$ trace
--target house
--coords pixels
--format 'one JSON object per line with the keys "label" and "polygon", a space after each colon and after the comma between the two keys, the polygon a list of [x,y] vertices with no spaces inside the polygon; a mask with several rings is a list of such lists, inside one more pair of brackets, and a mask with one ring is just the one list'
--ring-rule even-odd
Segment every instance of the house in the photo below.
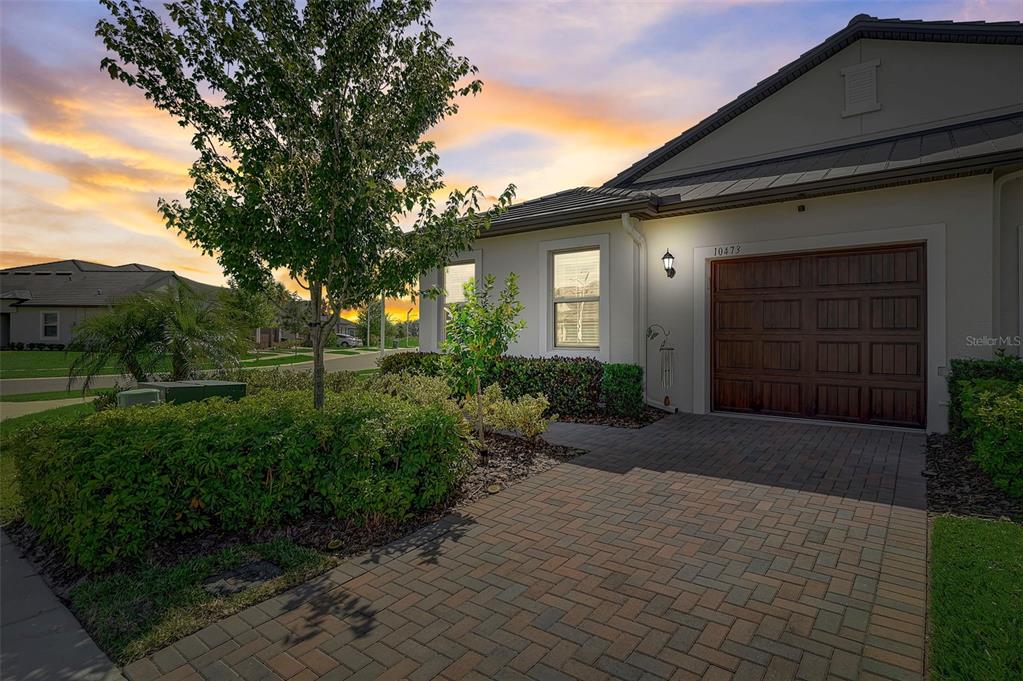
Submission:
{"label": "house", "polygon": [[120,299],[138,292],[159,290],[168,286],[183,283],[199,293],[217,293],[219,288],[184,278],[174,272],[136,263],[112,266],[72,259],[0,270],[0,346],[5,348],[16,343],[41,343],[65,346],[71,339],[74,326],[88,317],[105,312]]}
{"label": "house", "polygon": [[[450,297],[422,303],[421,347],[435,351],[444,332],[440,306],[456,302],[461,280],[518,272],[527,325],[510,351],[519,355],[578,356],[644,365],[648,402],[694,413],[726,412],[946,430],[946,370],[952,356],[990,356],[993,346],[1019,353],[1023,290],[1023,24],[906,21],[858,15],[843,29],[599,187],[578,187],[513,206],[470,249],[420,283],[445,287]],[[658,337],[648,341],[647,328],[658,329]]]}

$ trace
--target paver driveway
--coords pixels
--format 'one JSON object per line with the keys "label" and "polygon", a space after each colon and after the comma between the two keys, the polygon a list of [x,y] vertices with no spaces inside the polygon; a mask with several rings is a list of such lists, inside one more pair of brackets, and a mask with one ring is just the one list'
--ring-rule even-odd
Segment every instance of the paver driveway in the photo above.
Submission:
{"label": "paver driveway", "polygon": [[304,586],[224,620],[124,670],[132,678],[434,678],[802,678],[919,678],[923,674],[926,583],[926,524],[922,478],[923,435],[822,425],[770,422],[714,416],[677,415],[637,431],[556,423],[548,439],[590,448],[590,453],[477,503],[399,543],[347,563]]}

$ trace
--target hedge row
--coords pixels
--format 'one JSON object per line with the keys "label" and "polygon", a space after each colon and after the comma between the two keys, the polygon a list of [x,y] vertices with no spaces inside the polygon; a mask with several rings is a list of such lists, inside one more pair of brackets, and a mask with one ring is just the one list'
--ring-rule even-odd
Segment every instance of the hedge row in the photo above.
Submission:
{"label": "hedge row", "polygon": [[16,351],[29,350],[62,351],[65,349],[65,344],[61,343],[31,342],[30,343],[16,342],[5,346],[0,347],[0,350],[5,351],[12,350]]}
{"label": "hedge row", "polygon": [[[494,375],[485,379],[484,384],[498,383],[507,397],[515,400],[525,395],[542,394],[548,399],[550,412],[568,416],[580,416],[603,412],[625,416],[637,416],[645,407],[642,368],[627,364],[605,364],[593,359],[583,358],[546,358],[506,356],[499,360]],[[435,376],[442,372],[440,353],[409,352],[385,356],[380,362],[381,373],[396,373],[407,372]]]}
{"label": "hedge row", "polygon": [[26,520],[46,538],[64,547],[73,562],[91,570],[142,557],[155,542],[209,528],[245,530],[276,525],[309,512],[322,512],[347,521],[364,522],[402,519],[415,510],[438,504],[451,491],[470,460],[463,421],[450,402],[423,404],[379,392],[355,391],[328,394],[326,408],[317,413],[306,393],[266,393],[234,402],[216,399],[193,403],[109,410],[70,423],[37,427],[18,440],[15,451],[26,508]]}

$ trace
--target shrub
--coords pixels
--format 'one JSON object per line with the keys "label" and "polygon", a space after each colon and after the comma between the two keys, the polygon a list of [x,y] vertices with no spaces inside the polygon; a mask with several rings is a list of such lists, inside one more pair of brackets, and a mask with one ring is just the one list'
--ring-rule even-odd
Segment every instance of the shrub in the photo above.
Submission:
{"label": "shrub", "polygon": [[506,396],[513,399],[529,394],[542,394],[548,399],[551,411],[567,415],[582,415],[600,412],[601,377],[603,366],[598,360],[582,358],[545,358],[503,357],[498,366],[496,380],[502,387]]}
{"label": "shrub", "polygon": [[118,388],[96,390],[96,397],[92,403],[95,411],[100,412],[117,407],[117,395],[120,389]]}
{"label": "shrub", "polygon": [[[312,374],[310,370],[300,371],[283,369],[279,367],[271,368],[258,368],[216,373],[216,378],[246,382],[248,395],[255,395],[265,391],[276,392],[301,391],[312,392]],[[327,372],[324,377],[326,391],[339,392],[351,389],[359,384],[359,380],[353,372]]]}
{"label": "shrub", "polygon": [[512,431],[532,440],[546,431],[550,423],[558,418],[556,414],[545,416],[549,409],[549,403],[543,395],[525,395],[513,400],[506,398],[499,384],[493,383],[485,388],[480,395],[471,395],[467,397],[462,406],[465,417],[468,421],[475,421],[481,413],[486,430]]}
{"label": "shrub", "polygon": [[637,417],[641,415],[645,406],[642,368],[637,365],[629,364],[607,364],[603,366],[602,383],[602,389],[606,412],[618,416]]}
{"label": "shrub", "polygon": [[408,352],[402,352],[385,355],[379,362],[380,374],[387,374],[410,373],[432,376],[438,376],[442,371],[440,357],[440,353]]}
{"label": "shrub", "polygon": [[984,471],[990,475],[995,485],[1013,496],[1023,497],[1023,384],[997,379],[982,379],[960,383],[960,397],[962,409],[963,433],[973,441],[973,458]]}
{"label": "shrub", "polygon": [[356,390],[328,395],[323,412],[314,409],[307,393],[266,393],[236,401],[216,399],[183,404],[107,410],[73,422],[31,429],[13,446],[26,503],[26,519],[46,539],[64,547],[71,561],[90,570],[141,557],[155,542],[209,528],[241,530],[273,526],[310,512],[324,512],[343,520],[361,523],[404,519],[410,512],[435,505],[450,493],[469,462],[465,424],[457,413],[443,405],[422,405],[379,393]]}
{"label": "shrub", "polygon": [[979,379],[999,379],[1016,383],[1023,383],[1023,360],[1017,357],[1004,355],[992,360],[980,359],[952,359],[950,363],[951,370],[948,377],[949,405],[949,427],[952,434],[963,436],[964,425],[962,413],[963,407],[961,396],[964,382]]}

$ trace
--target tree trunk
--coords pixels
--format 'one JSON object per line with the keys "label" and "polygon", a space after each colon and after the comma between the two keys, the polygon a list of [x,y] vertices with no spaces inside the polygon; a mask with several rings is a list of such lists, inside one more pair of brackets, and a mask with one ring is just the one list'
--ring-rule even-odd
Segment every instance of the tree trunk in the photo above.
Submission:
{"label": "tree trunk", "polygon": [[312,318],[310,325],[310,339],[313,351],[313,400],[315,409],[322,410],[324,405],[324,377],[325,373],[324,360],[324,332],[322,320],[322,282],[310,282],[310,299]]}

